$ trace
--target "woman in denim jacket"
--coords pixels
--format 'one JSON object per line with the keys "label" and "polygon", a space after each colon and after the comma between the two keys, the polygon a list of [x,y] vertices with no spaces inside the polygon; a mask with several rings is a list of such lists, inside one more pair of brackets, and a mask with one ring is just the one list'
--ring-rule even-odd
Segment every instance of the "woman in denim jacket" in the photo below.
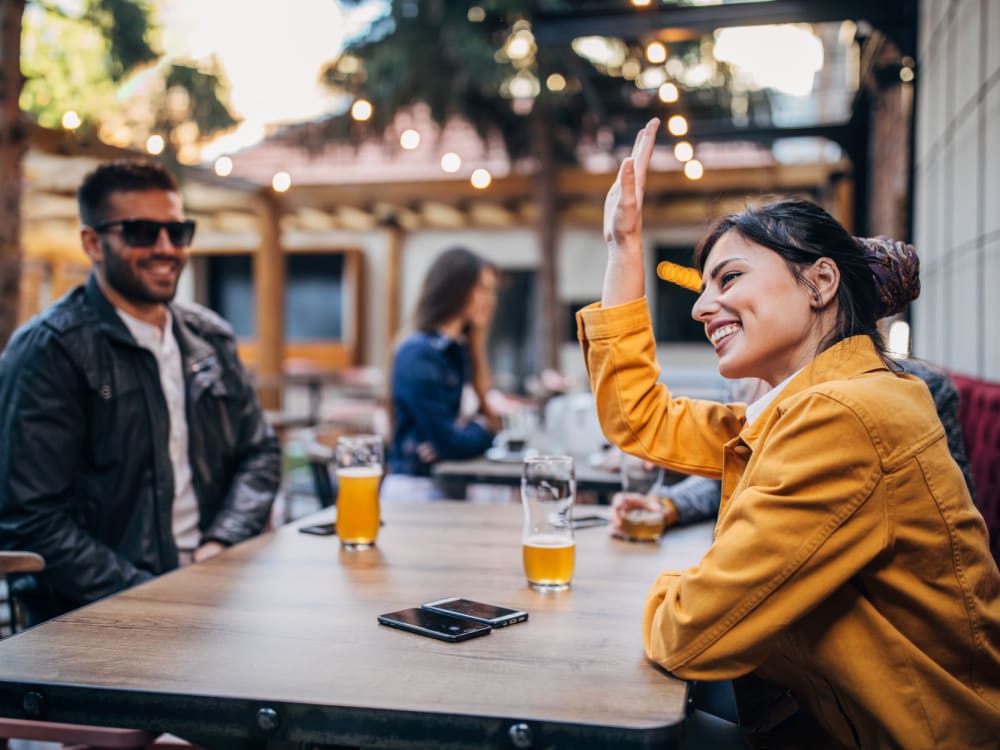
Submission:
{"label": "woman in denim jacket", "polygon": [[[436,461],[471,458],[486,452],[499,428],[499,420],[489,409],[485,397],[491,381],[486,352],[486,340],[496,304],[496,271],[493,265],[466,248],[451,248],[437,257],[425,277],[414,316],[413,331],[396,349],[392,370],[391,391],[394,427],[389,453],[389,473],[382,487],[383,500],[416,501],[444,498],[444,494],[431,478],[431,467]],[[469,385],[478,399],[478,412],[468,418],[462,414],[463,393]]]}

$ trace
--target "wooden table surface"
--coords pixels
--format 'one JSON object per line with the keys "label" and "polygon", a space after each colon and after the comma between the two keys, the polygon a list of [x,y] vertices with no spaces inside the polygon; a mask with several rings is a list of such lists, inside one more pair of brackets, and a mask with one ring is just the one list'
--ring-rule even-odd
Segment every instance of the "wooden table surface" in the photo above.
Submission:
{"label": "wooden table surface", "polygon": [[[0,715],[164,730],[217,747],[284,747],[303,742],[394,748],[588,748],[669,747],[677,740],[684,713],[687,686],[646,661],[642,650],[640,623],[645,594],[658,571],[694,565],[711,542],[712,524],[672,530],[658,546],[611,540],[605,527],[578,529],[576,571],[570,591],[542,594],[527,587],[521,566],[520,506],[440,502],[385,506],[377,548],[360,552],[342,551],[336,538],[300,534],[296,527],[330,519],[332,508],[238,546],[211,560],[180,570],[0,642]],[[447,643],[377,625],[378,614],[446,596],[460,596],[528,610],[530,620],[462,643]]]}

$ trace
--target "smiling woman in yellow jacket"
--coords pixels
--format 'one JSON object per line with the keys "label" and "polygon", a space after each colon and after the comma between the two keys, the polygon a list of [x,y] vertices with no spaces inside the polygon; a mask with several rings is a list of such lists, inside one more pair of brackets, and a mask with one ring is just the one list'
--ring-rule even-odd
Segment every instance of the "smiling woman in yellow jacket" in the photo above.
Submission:
{"label": "smiling woman in yellow jacket", "polygon": [[[654,120],[639,134],[632,156],[624,161],[606,202],[605,233],[610,252],[601,303],[579,313],[580,336],[605,436],[622,449],[677,471],[722,479],[722,499],[714,543],[697,568],[662,574],[649,593],[643,623],[647,656],[681,678],[704,680],[758,677],[799,708],[795,742],[804,747],[919,748],[1000,747],[1000,574],[989,552],[985,525],[951,456],[930,395],[920,379],[893,371],[882,354],[876,319],[915,298],[919,287],[895,268],[872,269],[859,244],[827,213],[809,202],[780,201],[721,219],[700,244],[695,257],[704,281],[692,315],[704,324],[724,377],[762,377],[773,389],[751,406],[674,398],[661,383],[644,289],[641,231],[642,192],[658,121]],[[744,712],[744,724],[764,729],[790,713]]]}

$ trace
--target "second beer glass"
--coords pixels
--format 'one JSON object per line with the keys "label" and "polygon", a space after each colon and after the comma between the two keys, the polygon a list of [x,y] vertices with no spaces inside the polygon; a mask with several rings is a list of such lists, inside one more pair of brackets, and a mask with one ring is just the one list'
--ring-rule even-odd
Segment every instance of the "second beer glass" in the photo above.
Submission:
{"label": "second beer glass", "polygon": [[539,590],[559,590],[568,588],[574,571],[575,547],[572,525],[572,512],[576,488],[573,458],[569,456],[536,456],[526,458],[523,465],[521,489],[524,518],[522,540],[524,568],[529,585]]}
{"label": "second beer glass", "polygon": [[383,469],[383,441],[378,435],[353,435],[340,437],[337,442],[336,451],[338,488],[336,530],[342,545],[350,549],[364,549],[374,545],[380,523],[379,490]]}

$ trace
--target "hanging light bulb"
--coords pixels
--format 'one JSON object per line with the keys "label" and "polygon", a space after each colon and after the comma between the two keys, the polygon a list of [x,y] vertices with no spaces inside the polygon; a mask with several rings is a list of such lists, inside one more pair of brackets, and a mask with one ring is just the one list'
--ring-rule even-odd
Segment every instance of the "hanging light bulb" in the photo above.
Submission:
{"label": "hanging light bulb", "polygon": [[448,152],[443,155],[440,162],[442,170],[449,173],[457,172],[461,167],[462,162],[460,156],[453,152]]}
{"label": "hanging light bulb", "polygon": [[221,177],[229,176],[232,172],[233,168],[233,163],[231,158],[227,156],[221,156],[214,162],[214,170],[217,175]]}
{"label": "hanging light bulb", "polygon": [[484,168],[478,168],[471,174],[470,181],[472,186],[480,190],[485,189],[492,183],[492,177],[488,170]]}
{"label": "hanging light bulb", "polygon": [[285,192],[291,187],[291,178],[288,172],[284,171],[280,171],[275,173],[272,179],[272,186],[275,191],[281,193]]}
{"label": "hanging light bulb", "polygon": [[75,130],[83,123],[77,112],[73,110],[67,110],[62,117],[61,122],[63,128],[69,130]]}
{"label": "hanging light bulb", "polygon": [[373,114],[373,107],[371,103],[364,99],[358,99],[353,104],[351,108],[351,115],[354,120],[361,122],[369,120]]}
{"label": "hanging light bulb", "polygon": [[674,154],[678,161],[683,162],[688,162],[693,158],[694,154],[693,146],[688,141],[679,141],[674,148]]}
{"label": "hanging light bulb", "polygon": [[163,152],[165,145],[165,140],[159,133],[149,136],[146,142],[146,149],[149,154],[154,155],[158,155]]}
{"label": "hanging light bulb", "polygon": [[414,150],[419,146],[421,138],[419,132],[411,128],[404,130],[400,137],[400,144],[403,149],[408,150]]}
{"label": "hanging light bulb", "polygon": [[703,165],[696,159],[691,159],[685,163],[683,169],[685,177],[692,180],[700,180],[704,173]]}

